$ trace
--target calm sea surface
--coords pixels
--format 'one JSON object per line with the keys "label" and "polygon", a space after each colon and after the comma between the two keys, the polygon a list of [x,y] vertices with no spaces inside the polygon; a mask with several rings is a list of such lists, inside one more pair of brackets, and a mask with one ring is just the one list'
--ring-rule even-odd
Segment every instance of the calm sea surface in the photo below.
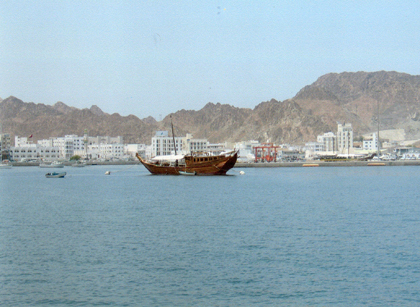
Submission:
{"label": "calm sea surface", "polygon": [[[181,176],[151,176],[141,165],[131,166],[94,166],[82,168],[66,167],[67,176],[63,179],[47,179],[43,175],[50,170],[36,167],[18,167],[0,172],[0,305],[5,306],[309,306],[420,306],[420,168],[415,166],[387,167],[251,168],[230,170],[230,176],[213,177]],[[110,177],[103,174],[108,170],[112,171]]]}

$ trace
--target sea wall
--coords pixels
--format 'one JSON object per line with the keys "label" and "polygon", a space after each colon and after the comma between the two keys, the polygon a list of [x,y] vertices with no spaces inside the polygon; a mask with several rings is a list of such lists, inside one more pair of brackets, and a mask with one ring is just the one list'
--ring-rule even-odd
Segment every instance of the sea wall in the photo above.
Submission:
{"label": "sea wall", "polygon": [[256,168],[261,167],[339,167],[362,166],[420,166],[420,160],[406,160],[404,161],[353,161],[333,162],[313,161],[307,162],[281,162],[259,163],[236,163],[234,168],[245,168],[252,167]]}

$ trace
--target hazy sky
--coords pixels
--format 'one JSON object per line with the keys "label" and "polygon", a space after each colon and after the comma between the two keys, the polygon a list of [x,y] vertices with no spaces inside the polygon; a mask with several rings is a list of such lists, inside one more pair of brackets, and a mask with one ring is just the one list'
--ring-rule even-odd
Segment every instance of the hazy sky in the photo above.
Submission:
{"label": "hazy sky", "polygon": [[79,108],[88,108],[95,104],[108,113],[133,114],[141,118],[151,115],[158,120],[172,112],[183,109],[199,110],[208,102],[228,104],[238,107],[254,108],[258,103],[272,99],[283,100],[291,98],[303,87],[314,82],[321,75],[331,72],[345,72],[390,70],[420,75],[420,1],[365,1],[260,1],[156,1],[88,1],[0,0],[0,97],[4,99],[12,95],[25,101],[52,105],[58,101]]}

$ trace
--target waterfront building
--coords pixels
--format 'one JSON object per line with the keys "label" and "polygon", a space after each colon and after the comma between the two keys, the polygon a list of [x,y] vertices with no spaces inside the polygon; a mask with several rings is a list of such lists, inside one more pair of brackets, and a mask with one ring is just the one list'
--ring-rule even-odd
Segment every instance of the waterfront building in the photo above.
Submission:
{"label": "waterfront building", "polygon": [[66,135],[63,137],[51,138],[52,145],[55,147],[59,147],[60,149],[60,157],[64,159],[69,159],[77,153],[74,152],[82,153],[80,152],[84,153],[85,147],[84,137],[80,137],[76,135]]}
{"label": "waterfront building", "polygon": [[108,159],[124,157],[125,153],[122,136],[114,137],[104,136],[88,137],[86,129],[83,136],[71,135],[66,135],[63,137],[52,137],[48,139],[38,140],[38,144],[33,144],[30,138],[15,136],[15,145],[13,148],[13,156],[15,160],[51,160],[63,159],[67,160],[76,155],[90,159],[95,158]]}
{"label": "waterfront building", "polygon": [[11,147],[10,152],[10,159],[17,161],[38,161],[42,160],[49,161],[54,161],[60,159],[60,150],[58,147],[50,146],[42,146],[38,144],[20,144],[20,146]]}
{"label": "waterfront building", "polygon": [[420,148],[410,148],[407,152],[403,153],[400,157],[401,160],[420,160]]}
{"label": "waterfront building", "polygon": [[145,154],[147,159],[153,158],[152,157],[152,147],[153,146],[150,145],[146,146]]}
{"label": "waterfront building", "polygon": [[200,152],[204,152],[207,151],[207,147],[208,143],[207,139],[197,139],[193,138],[193,134],[187,133],[185,138],[182,138],[182,142],[184,153]]}
{"label": "waterfront building", "polygon": [[[184,154],[192,152],[200,152],[207,151],[208,147],[207,148],[208,142],[206,139],[197,139],[193,138],[193,135],[188,133],[185,137],[175,137],[169,136],[168,131],[156,131],[155,137],[152,137],[152,157],[156,156],[165,155],[170,155],[175,153],[175,148],[177,152],[179,154],[183,153]],[[174,146],[174,138],[175,140],[175,147]]]}
{"label": "waterfront building", "polygon": [[90,136],[86,138],[88,139],[87,143],[90,145],[107,144],[123,144],[123,137],[121,136],[114,137],[106,136],[98,136],[94,137]]}
{"label": "waterfront building", "polygon": [[311,159],[315,156],[325,151],[324,143],[322,142],[309,142],[305,144],[305,158],[307,159]]}
{"label": "waterfront building", "polygon": [[52,138],[49,140],[41,140],[46,143],[51,140],[53,146],[60,148],[60,154],[61,158],[68,159],[76,155],[89,159],[98,158],[102,159],[121,158],[124,154],[123,136],[116,137],[104,136],[98,136],[94,137],[88,136],[86,129],[83,136],[73,135],[65,135],[64,137]]}
{"label": "waterfront building", "polygon": [[174,144],[173,140],[175,139],[175,145],[177,153],[181,153],[182,149],[183,142],[182,141],[183,137],[176,137],[174,138],[169,136],[168,131],[156,131],[155,135],[152,139],[152,157],[163,155],[170,155],[175,152]]}
{"label": "waterfront building", "polygon": [[347,123],[341,124],[339,122],[337,132],[337,150],[341,153],[347,153],[353,152],[353,131],[351,123]]}
{"label": "waterfront building", "polygon": [[312,152],[312,153],[323,152],[325,151],[325,147],[323,142],[309,142],[305,144],[306,150]]}
{"label": "waterfront building", "polygon": [[225,151],[225,144],[223,143],[210,143],[208,144],[207,145],[207,151],[212,153],[214,155],[221,155],[219,154]]}
{"label": "waterfront building", "polygon": [[377,134],[375,133],[373,133],[371,137],[365,137],[363,141],[363,150],[371,151],[374,152],[378,150],[378,141]]}
{"label": "waterfront building", "polygon": [[413,147],[401,146],[402,147],[398,147],[394,149],[394,153],[399,157],[401,157],[405,154],[410,153],[411,150],[413,150]]}
{"label": "waterfront building", "polygon": [[258,141],[254,140],[251,140],[249,141],[243,141],[235,143],[234,148],[239,151],[238,152],[238,161],[241,162],[253,162],[255,159],[254,151],[254,147],[262,146],[261,145]]}
{"label": "waterfront building", "polygon": [[8,157],[11,146],[11,141],[10,134],[6,133],[0,133],[0,153],[1,155],[0,160],[7,159]]}
{"label": "waterfront building", "polygon": [[[105,144],[102,143],[98,144],[88,145],[87,152],[87,158],[90,159],[100,159],[107,160],[120,159],[124,157],[124,145],[122,144]],[[75,154],[82,154],[84,153],[78,152],[76,150]]]}
{"label": "waterfront building", "polygon": [[394,149],[393,153],[399,158],[403,160],[405,160],[420,159],[420,148],[418,148],[411,146],[402,146]]}
{"label": "waterfront building", "polygon": [[[53,138],[48,139],[38,140],[37,144],[38,144],[43,147],[52,147],[53,145]],[[15,141],[15,146],[19,147],[23,147],[19,143]]]}
{"label": "waterfront building", "polygon": [[354,141],[353,144],[353,148],[355,149],[362,150],[363,148],[363,142],[361,141]]}
{"label": "waterfront building", "polygon": [[14,145],[16,147],[23,147],[29,145],[34,143],[30,140],[33,137],[23,137],[15,136],[15,140]]}
{"label": "waterfront building", "polygon": [[323,150],[319,150],[321,151],[330,152],[335,152],[337,149],[336,143],[337,138],[335,134],[332,132],[327,132],[322,135],[318,135],[317,138],[317,142],[323,144]]}
{"label": "waterfront building", "polygon": [[148,146],[144,144],[128,144],[124,145],[124,154],[134,158],[136,157],[136,153],[138,153],[143,159],[147,159],[147,148]]}
{"label": "waterfront building", "polygon": [[381,143],[381,148],[387,150],[389,152],[393,151],[393,150],[399,146],[400,142],[398,141],[389,141],[391,140],[385,141],[383,140]]}
{"label": "waterfront building", "polygon": [[105,160],[120,159],[125,157],[125,151],[122,136],[113,137],[107,136],[89,136],[86,129],[83,137],[78,137],[78,141],[74,150],[73,154],[81,156],[87,159],[96,159]]}
{"label": "waterfront building", "polygon": [[57,146],[53,146],[52,139],[48,140],[42,140],[38,141],[38,144],[34,144],[30,139],[33,137],[23,137],[15,136],[15,146],[11,147],[10,154],[11,159],[18,161],[36,161],[43,160],[52,161],[60,159],[60,148]]}

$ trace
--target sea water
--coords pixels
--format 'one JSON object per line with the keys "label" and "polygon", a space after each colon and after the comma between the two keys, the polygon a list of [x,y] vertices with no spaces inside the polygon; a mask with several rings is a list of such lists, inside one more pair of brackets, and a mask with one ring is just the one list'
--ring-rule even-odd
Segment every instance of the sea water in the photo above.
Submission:
{"label": "sea water", "polygon": [[16,167],[0,172],[0,305],[5,306],[309,306],[420,306],[420,168],[415,166],[390,167],[256,168],[232,169],[227,176],[152,176],[141,165],[131,166],[93,166],[81,168],[64,167],[68,175],[62,179],[45,179],[46,170],[35,167]]}

